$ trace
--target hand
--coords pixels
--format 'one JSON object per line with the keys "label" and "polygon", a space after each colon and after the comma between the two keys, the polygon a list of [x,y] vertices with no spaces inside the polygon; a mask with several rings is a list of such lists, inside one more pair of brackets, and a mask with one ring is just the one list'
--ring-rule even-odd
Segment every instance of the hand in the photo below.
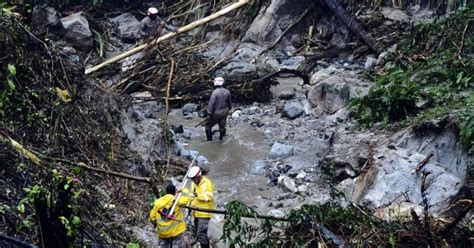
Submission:
{"label": "hand", "polygon": [[182,189],[177,189],[176,192],[177,194],[182,192],[184,190]]}

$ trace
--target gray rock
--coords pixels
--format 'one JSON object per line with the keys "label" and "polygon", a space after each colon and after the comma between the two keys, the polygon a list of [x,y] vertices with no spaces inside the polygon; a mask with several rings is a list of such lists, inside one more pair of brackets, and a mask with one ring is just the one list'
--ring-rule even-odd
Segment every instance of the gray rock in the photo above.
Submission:
{"label": "gray rock", "polygon": [[196,161],[199,166],[201,166],[209,164],[209,162],[207,158],[202,155],[199,155],[196,157]]}
{"label": "gray rock", "polygon": [[268,214],[269,215],[277,218],[281,218],[285,217],[285,213],[281,210],[277,209],[273,209],[269,211]]}
{"label": "gray rock", "polygon": [[306,62],[305,57],[301,56],[295,56],[281,62],[281,68],[289,69],[294,70],[302,70],[305,65]]}
{"label": "gray rock", "polygon": [[261,113],[262,112],[260,108],[256,106],[251,106],[251,107],[243,109],[242,112],[242,114],[248,115],[252,115]]}
{"label": "gray rock", "polygon": [[306,99],[302,100],[301,103],[302,103],[305,115],[307,116],[312,114],[312,107],[308,100]]}
{"label": "gray rock", "polygon": [[237,110],[233,112],[231,116],[233,119],[237,119],[242,115],[242,111],[241,110]]}
{"label": "gray rock", "polygon": [[265,162],[261,160],[257,160],[256,162],[252,164],[250,170],[250,174],[257,175],[264,175],[265,173],[265,166],[266,166]]}
{"label": "gray rock", "polygon": [[468,174],[468,168],[472,160],[468,153],[459,142],[457,134],[451,129],[445,127],[446,123],[437,123],[434,121],[426,121],[411,129],[399,132],[395,137],[396,145],[412,151],[427,155],[431,153],[435,155],[429,160],[438,162],[444,169],[460,178],[466,178]]}
{"label": "gray rock", "polygon": [[350,87],[345,83],[344,79],[336,76],[324,80],[311,88],[308,93],[308,100],[314,107],[318,106],[326,112],[326,113],[331,114],[335,113],[338,110],[345,107],[350,95]]}
{"label": "gray rock", "polygon": [[294,98],[295,96],[295,92],[293,91],[288,90],[281,92],[278,97],[281,99],[285,100],[289,100]]}
{"label": "gray rock", "polygon": [[[375,208],[383,206],[392,203],[398,203],[402,201],[404,197],[399,197],[404,191],[412,203],[422,205],[422,198],[419,185],[420,185],[421,172],[413,174],[411,173],[418,162],[423,160],[426,156],[413,151],[397,147],[381,147],[374,155],[375,159],[373,167],[380,169],[375,170],[373,180],[370,182],[358,179],[354,187],[354,191],[358,193],[358,188],[365,183],[372,183],[366,193],[362,194],[362,201]],[[425,183],[425,191],[431,212],[436,216],[449,206],[452,200],[457,196],[464,184],[462,179],[448,172],[436,162],[429,161],[422,169],[432,173],[428,176]]]}
{"label": "gray rock", "polygon": [[182,114],[185,116],[189,114],[191,114],[197,111],[198,107],[198,105],[194,103],[188,103],[184,105],[181,109]]}
{"label": "gray rock", "polygon": [[269,155],[270,160],[271,159],[284,158],[282,159],[287,158],[293,155],[294,153],[294,147],[290,145],[287,145],[279,143],[275,143],[271,148]]}
{"label": "gray rock", "polygon": [[295,183],[292,179],[287,176],[283,175],[281,175],[278,179],[278,184],[282,186],[287,190],[291,192],[297,192],[297,187]]}
{"label": "gray rock", "polygon": [[365,63],[364,67],[366,70],[370,70],[374,68],[377,63],[377,59],[372,56],[368,56]]}
{"label": "gray rock", "polygon": [[43,5],[36,5],[33,9],[31,15],[33,28],[41,33],[47,32],[47,28],[53,27],[58,25],[59,23],[60,14],[54,8]]}
{"label": "gray rock", "polygon": [[381,11],[382,15],[386,18],[394,21],[405,22],[409,22],[410,19],[408,15],[403,11],[402,10],[388,7],[382,7]]}
{"label": "gray rock", "polygon": [[75,48],[82,49],[89,49],[92,47],[93,43],[92,33],[89,27],[89,24],[86,18],[82,16],[82,12],[77,12],[79,13],[72,14],[64,18],[60,19],[62,27],[63,27],[65,36],[68,40]]}
{"label": "gray rock", "polygon": [[132,13],[127,12],[113,18],[110,18],[110,21],[113,25],[115,34],[122,39],[122,41],[126,42],[127,43],[134,43],[138,40],[140,39],[140,33],[139,26],[140,28],[140,23]]}
{"label": "gray rock", "polygon": [[318,71],[312,75],[310,81],[310,85],[314,85],[326,79],[332,74],[337,71],[337,70],[338,69],[333,66],[329,66],[328,68],[322,69]]}
{"label": "gray rock", "polygon": [[340,123],[345,121],[349,118],[350,112],[347,108],[342,108],[338,110],[332,115],[328,116],[327,116],[326,120],[327,120],[334,123]]}
{"label": "gray rock", "polygon": [[291,103],[286,103],[283,108],[282,115],[283,116],[288,118],[292,120],[297,118],[303,114],[304,112],[304,107],[298,102],[289,102]]}

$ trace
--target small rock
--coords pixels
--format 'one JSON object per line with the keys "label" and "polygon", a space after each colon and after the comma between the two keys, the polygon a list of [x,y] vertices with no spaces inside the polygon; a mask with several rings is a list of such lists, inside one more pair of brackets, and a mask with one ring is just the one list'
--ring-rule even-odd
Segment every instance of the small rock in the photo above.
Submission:
{"label": "small rock", "polygon": [[304,112],[304,107],[298,102],[292,102],[284,105],[282,115],[292,120],[297,118],[303,114]]}
{"label": "small rock", "polygon": [[303,184],[303,185],[298,186],[297,189],[298,192],[308,192],[308,186]]}
{"label": "small rock", "polygon": [[265,162],[261,160],[257,160],[252,166],[251,164],[250,173],[250,174],[255,175],[264,175],[265,173],[265,166],[266,166]]}
{"label": "small rock", "polygon": [[243,109],[242,112],[242,114],[248,115],[252,115],[256,114],[261,113],[261,109],[259,107],[255,106],[251,106],[251,107]]}
{"label": "small rock", "polygon": [[193,103],[188,103],[184,105],[181,109],[182,114],[185,116],[189,115],[187,114],[192,114],[192,113],[197,111],[198,107],[197,104]]}
{"label": "small rock", "polygon": [[278,209],[273,209],[268,212],[269,215],[274,217],[277,218],[283,218],[285,215],[283,211]]}
{"label": "small rock", "polygon": [[271,159],[284,158],[282,159],[287,158],[293,155],[294,153],[294,147],[290,145],[287,145],[279,143],[275,143],[272,147],[269,154],[269,158]]}
{"label": "small rock", "polygon": [[200,166],[209,164],[209,162],[207,158],[201,155],[198,155],[196,158],[197,164]]}
{"label": "small rock", "polygon": [[290,178],[286,176],[280,176],[280,178],[278,180],[280,185],[281,185],[286,189],[292,192],[297,192],[297,188],[295,182]]}
{"label": "small rock", "polygon": [[65,46],[67,47],[63,47],[61,50],[61,52],[65,54],[66,55],[70,56],[71,55],[77,54],[77,50],[70,46]]}
{"label": "small rock", "polygon": [[307,175],[308,174],[304,171],[303,171],[299,173],[298,174],[296,177],[298,179],[305,179]]}
{"label": "small rock", "polygon": [[365,63],[364,67],[366,70],[370,70],[374,68],[377,63],[377,59],[372,56],[368,56]]}
{"label": "small rock", "polygon": [[237,110],[233,112],[231,116],[233,119],[236,119],[240,117],[242,113],[242,111],[241,110]]}
{"label": "small rock", "polygon": [[285,100],[289,100],[294,98],[295,96],[295,92],[293,91],[284,91],[280,93],[278,97],[281,99]]}
{"label": "small rock", "polygon": [[305,57],[301,56],[295,56],[281,62],[281,63],[280,67],[282,68],[296,70],[301,70],[304,66],[306,61]]}
{"label": "small rock", "polygon": [[310,85],[314,85],[326,79],[337,70],[334,66],[330,66],[326,68],[321,70],[320,70],[313,74],[310,80]]}

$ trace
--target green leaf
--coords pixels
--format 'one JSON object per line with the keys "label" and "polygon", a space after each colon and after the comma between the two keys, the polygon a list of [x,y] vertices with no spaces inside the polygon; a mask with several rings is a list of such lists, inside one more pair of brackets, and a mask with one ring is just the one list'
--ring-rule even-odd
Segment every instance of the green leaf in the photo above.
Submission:
{"label": "green leaf", "polygon": [[137,243],[128,243],[126,246],[126,248],[140,248],[140,245]]}
{"label": "green leaf", "polygon": [[16,74],[16,67],[14,65],[10,64],[8,64],[8,69],[11,75],[15,76]]}

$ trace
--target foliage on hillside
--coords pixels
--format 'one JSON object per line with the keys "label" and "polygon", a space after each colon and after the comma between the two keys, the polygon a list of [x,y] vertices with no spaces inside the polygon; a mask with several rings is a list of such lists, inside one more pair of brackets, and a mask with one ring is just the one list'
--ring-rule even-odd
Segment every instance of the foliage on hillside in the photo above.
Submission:
{"label": "foliage on hillside", "polygon": [[432,23],[419,26],[417,31],[400,45],[396,54],[392,54],[391,61],[385,64],[384,68],[373,75],[376,85],[370,90],[368,95],[353,100],[352,105],[357,113],[356,119],[369,126],[381,121],[385,123],[399,121],[416,116],[420,118],[439,118],[451,114],[461,125],[461,135],[464,142],[470,149],[474,149],[474,128],[472,119],[474,114],[474,94],[472,90],[474,86],[474,24],[474,8],[469,8],[444,18],[440,18]]}
{"label": "foliage on hillside", "polygon": [[[85,79],[79,65],[57,56],[53,46],[45,43],[33,35],[27,27],[10,15],[1,14],[0,21],[0,107],[0,174],[0,212],[2,216],[0,220],[0,228],[3,234],[15,236],[35,244],[40,237],[47,238],[48,233],[41,233],[41,227],[56,230],[50,240],[59,239],[61,233],[68,237],[63,242],[81,242],[99,244],[109,244],[114,240],[125,240],[128,233],[118,227],[108,225],[106,219],[111,219],[100,204],[103,194],[97,193],[105,182],[109,188],[113,185],[122,201],[129,201],[129,195],[121,189],[121,181],[89,174],[60,160],[50,162],[38,163],[33,162],[18,153],[21,147],[54,158],[86,162],[91,165],[104,168],[117,168],[126,151],[121,144],[117,144],[121,139],[116,131],[120,122],[119,101]],[[137,221],[133,216],[126,221]],[[127,189],[136,186],[130,183]]]}

